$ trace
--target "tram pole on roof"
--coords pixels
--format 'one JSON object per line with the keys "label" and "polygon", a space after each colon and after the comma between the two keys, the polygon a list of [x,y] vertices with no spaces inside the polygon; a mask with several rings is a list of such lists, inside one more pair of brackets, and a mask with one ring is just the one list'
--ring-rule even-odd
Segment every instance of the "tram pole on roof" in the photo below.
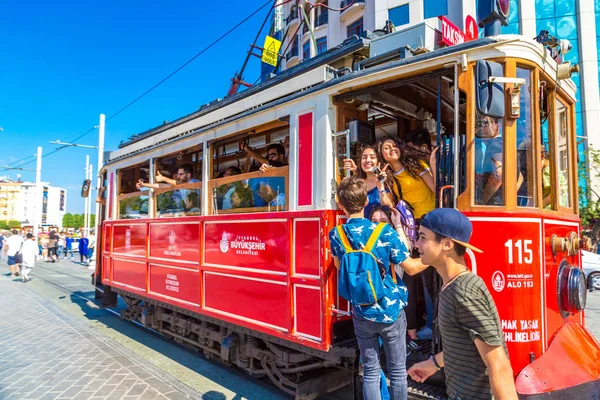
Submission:
{"label": "tram pole on roof", "polygon": [[276,5],[279,0],[274,0],[272,7],[269,10],[253,42],[250,47],[240,71],[235,73],[233,78],[231,80],[232,82],[227,94],[228,97],[236,94],[241,84],[247,87],[253,86],[247,83],[243,80],[243,75],[246,67],[252,54],[258,40],[263,29],[271,14],[271,10],[275,10],[274,9]]}

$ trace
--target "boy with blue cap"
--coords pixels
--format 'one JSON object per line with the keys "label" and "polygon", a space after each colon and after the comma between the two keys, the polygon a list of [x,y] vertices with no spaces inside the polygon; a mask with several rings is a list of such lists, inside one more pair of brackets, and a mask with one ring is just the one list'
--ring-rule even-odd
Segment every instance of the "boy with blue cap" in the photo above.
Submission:
{"label": "boy with blue cap", "polygon": [[445,371],[447,393],[450,399],[517,399],[512,370],[508,357],[499,317],[495,304],[483,280],[467,268],[464,257],[467,249],[476,252],[483,252],[469,243],[472,231],[471,222],[465,215],[455,209],[441,208],[432,211],[425,215],[421,222],[418,241],[415,246],[418,250],[424,264],[432,265],[442,277],[443,283],[438,300],[438,320],[444,350],[427,360],[414,365],[407,372],[416,382],[423,382],[443,367]]}

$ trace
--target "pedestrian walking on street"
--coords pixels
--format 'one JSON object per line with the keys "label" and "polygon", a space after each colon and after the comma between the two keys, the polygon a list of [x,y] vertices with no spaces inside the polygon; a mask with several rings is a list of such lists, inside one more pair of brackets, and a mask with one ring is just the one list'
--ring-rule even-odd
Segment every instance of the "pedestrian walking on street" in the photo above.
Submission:
{"label": "pedestrian walking on street", "polygon": [[95,249],[96,239],[93,230],[88,237],[88,243],[87,260],[88,266],[91,260]]}
{"label": "pedestrian walking on street", "polygon": [[416,382],[423,382],[444,367],[447,393],[450,399],[517,399],[512,369],[508,357],[504,336],[495,304],[483,280],[467,268],[464,256],[467,248],[477,252],[481,251],[468,243],[472,232],[472,225],[468,218],[457,210],[449,208],[440,208],[427,213],[422,220],[416,245],[423,263],[434,267],[442,278],[443,283],[438,300],[438,320],[442,341],[443,351],[431,356],[428,360],[415,364],[407,372]]}
{"label": "pedestrian walking on street", "polygon": [[21,273],[23,282],[26,282],[30,280],[29,275],[35,265],[35,261],[39,250],[38,246],[35,241],[34,235],[28,232],[27,239],[23,244],[22,251],[23,257],[23,261],[21,269]]}
{"label": "pedestrian walking on street", "polygon": [[9,238],[5,240],[5,243],[3,247],[4,251],[8,257],[8,264],[10,267],[11,277],[20,276],[20,268],[22,261],[22,254],[21,254],[23,242],[23,238],[19,234],[17,230],[13,230],[12,234]]}
{"label": "pedestrian walking on street", "polygon": [[73,247],[72,247],[74,240],[71,234],[67,234],[66,238],[65,239],[65,260],[69,254],[70,252],[70,257],[72,261],[73,258]]}
{"label": "pedestrian walking on street", "polygon": [[56,262],[58,258],[57,254],[58,246],[58,236],[54,230],[53,229],[50,233],[48,240],[48,250],[50,261],[55,262]]}
{"label": "pedestrian walking on street", "polygon": [[43,235],[41,238],[40,242],[42,247],[42,257],[43,261],[48,261],[48,244],[49,240],[47,236],[48,235]]}
{"label": "pedestrian walking on street", "polygon": [[0,260],[2,259],[2,255],[3,251],[2,251],[5,239],[4,234],[4,233],[0,231]]}
{"label": "pedestrian walking on street", "polygon": [[80,262],[83,263],[87,261],[88,244],[89,242],[88,238],[84,237],[79,240],[78,252],[79,250],[80,256]]}
{"label": "pedestrian walking on street", "polygon": [[61,232],[58,236],[58,252],[57,254],[59,259],[62,254],[66,259],[66,257],[64,254],[65,242],[64,233]]}

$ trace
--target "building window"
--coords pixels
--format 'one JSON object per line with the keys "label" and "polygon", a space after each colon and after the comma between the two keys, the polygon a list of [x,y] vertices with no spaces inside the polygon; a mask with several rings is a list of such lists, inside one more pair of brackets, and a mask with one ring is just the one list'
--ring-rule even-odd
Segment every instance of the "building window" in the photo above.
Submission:
{"label": "building window", "polygon": [[321,37],[316,40],[316,43],[317,55],[321,54],[327,51],[327,37]]}
{"label": "building window", "polygon": [[[424,0],[423,4],[424,12],[424,17],[425,19],[437,17],[443,15],[447,15],[448,13],[447,2],[438,0]],[[408,3],[406,6],[408,7]]]}
{"label": "building window", "polygon": [[401,26],[410,23],[409,12],[409,3],[401,6],[389,9],[388,14],[389,18],[395,26]]}
{"label": "building window", "polygon": [[308,40],[303,46],[303,60],[306,60],[310,58],[310,40]]}
{"label": "building window", "polygon": [[519,0],[510,0],[510,10],[508,18],[508,26],[501,26],[501,34],[520,34],[519,11]]}
{"label": "building window", "polygon": [[350,37],[354,35],[361,37],[363,33],[363,19],[361,16],[361,18],[347,26],[347,37]]}

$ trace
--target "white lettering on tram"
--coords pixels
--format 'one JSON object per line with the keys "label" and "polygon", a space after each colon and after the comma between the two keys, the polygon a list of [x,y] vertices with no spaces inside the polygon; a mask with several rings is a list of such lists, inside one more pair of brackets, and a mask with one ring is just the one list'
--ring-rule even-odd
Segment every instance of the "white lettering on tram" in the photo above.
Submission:
{"label": "white lettering on tram", "polygon": [[502,328],[504,332],[505,340],[507,342],[519,343],[536,342],[541,340],[541,334],[539,328],[539,320],[535,319],[536,320],[502,320]]}
{"label": "white lettering on tram", "polygon": [[165,281],[166,286],[165,287],[166,291],[179,292],[179,287],[180,283],[179,283],[177,275],[171,274],[167,274]]}
{"label": "white lettering on tram", "polygon": [[235,250],[235,254],[244,255],[258,255],[260,251],[266,251],[266,243],[262,241],[262,240],[255,236],[237,235],[236,238],[230,241],[227,240],[227,234],[225,231],[220,242],[220,246],[221,252],[226,253],[230,248]]}

